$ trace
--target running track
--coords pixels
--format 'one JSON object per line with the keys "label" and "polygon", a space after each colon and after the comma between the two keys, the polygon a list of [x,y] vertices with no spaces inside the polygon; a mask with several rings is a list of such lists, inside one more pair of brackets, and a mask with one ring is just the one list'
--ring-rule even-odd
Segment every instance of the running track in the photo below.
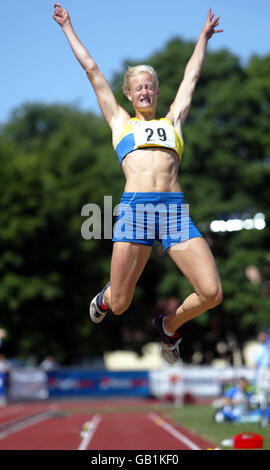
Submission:
{"label": "running track", "polygon": [[155,400],[123,400],[102,401],[98,400],[36,403],[28,403],[10,404],[0,408],[0,450],[137,450],[200,450],[215,446],[202,438],[193,434],[170,420],[162,414],[160,405]]}

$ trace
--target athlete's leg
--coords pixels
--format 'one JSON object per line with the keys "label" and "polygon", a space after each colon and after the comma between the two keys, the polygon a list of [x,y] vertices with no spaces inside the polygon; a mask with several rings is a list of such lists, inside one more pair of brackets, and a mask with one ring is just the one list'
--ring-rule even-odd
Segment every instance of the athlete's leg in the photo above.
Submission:
{"label": "athlete's leg", "polygon": [[166,316],[165,321],[165,327],[168,332],[174,332],[182,325],[188,321],[209,309],[214,307],[222,301],[222,288],[220,279],[212,253],[206,241],[201,237],[196,237],[177,245],[170,247],[167,251],[169,255],[193,286],[194,292],[186,298],[177,310]]}
{"label": "athlete's leg", "polygon": [[143,270],[150,255],[152,247],[146,244],[125,242],[114,242],[111,262],[110,283],[103,296],[105,303],[115,315],[119,315],[125,312],[128,308],[132,300],[136,284]]}

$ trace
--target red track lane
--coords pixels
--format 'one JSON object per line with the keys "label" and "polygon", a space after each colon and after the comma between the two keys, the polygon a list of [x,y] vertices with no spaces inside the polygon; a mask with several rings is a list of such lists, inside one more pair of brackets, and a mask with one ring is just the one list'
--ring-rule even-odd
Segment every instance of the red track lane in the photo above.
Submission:
{"label": "red track lane", "polygon": [[77,450],[81,441],[80,437],[80,433],[83,423],[89,420],[89,415],[76,415],[68,418],[52,418],[11,434],[0,441],[0,449],[3,450]]}
{"label": "red track lane", "polygon": [[[150,418],[149,413],[128,413],[114,414],[102,416],[89,445],[87,450],[195,450],[192,445],[201,449],[205,449],[212,446],[212,444],[203,439],[188,432],[172,423],[170,423],[161,416],[157,417],[154,421]],[[186,437],[189,445],[181,439],[181,436]],[[162,427],[166,423],[170,432]],[[176,437],[171,434],[175,430]]]}
{"label": "red track lane", "polygon": [[[211,443],[193,434],[158,414],[146,411],[134,411],[135,406],[143,402],[129,401],[117,401],[103,402],[99,401],[37,404],[29,404],[9,405],[5,408],[0,409],[0,450],[77,450],[81,447],[81,450],[170,450],[205,449],[213,446]],[[83,439],[80,436],[82,428],[85,422],[90,423],[89,431]],[[131,406],[134,412],[119,409],[123,403],[124,407]],[[110,407],[109,413],[105,411],[105,407]],[[63,415],[56,413],[62,410]],[[97,413],[92,413],[95,408]]]}

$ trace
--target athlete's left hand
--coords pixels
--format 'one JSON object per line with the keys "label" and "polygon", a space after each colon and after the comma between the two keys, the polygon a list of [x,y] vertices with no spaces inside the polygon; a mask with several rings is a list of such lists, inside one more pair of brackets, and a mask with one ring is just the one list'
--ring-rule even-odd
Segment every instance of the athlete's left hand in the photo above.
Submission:
{"label": "athlete's left hand", "polygon": [[213,34],[223,32],[223,29],[214,29],[219,25],[219,21],[220,17],[215,17],[214,19],[214,15],[211,11],[211,8],[209,8],[206,22],[203,28],[203,31],[206,35],[208,40],[209,39],[211,38]]}

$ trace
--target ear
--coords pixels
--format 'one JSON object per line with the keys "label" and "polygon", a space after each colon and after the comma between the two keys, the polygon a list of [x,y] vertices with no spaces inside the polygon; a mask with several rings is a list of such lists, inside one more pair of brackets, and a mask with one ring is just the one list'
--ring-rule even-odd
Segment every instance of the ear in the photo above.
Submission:
{"label": "ear", "polygon": [[126,96],[131,103],[132,101],[132,97],[130,91],[127,91],[126,94]]}
{"label": "ear", "polygon": [[159,96],[160,92],[160,88],[158,88],[157,91],[157,96]]}

